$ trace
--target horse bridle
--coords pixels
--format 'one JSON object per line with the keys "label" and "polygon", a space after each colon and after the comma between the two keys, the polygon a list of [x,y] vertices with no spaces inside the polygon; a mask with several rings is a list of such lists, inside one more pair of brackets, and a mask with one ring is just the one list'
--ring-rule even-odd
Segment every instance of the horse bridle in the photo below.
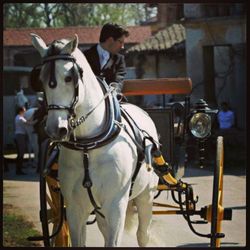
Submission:
{"label": "horse bridle", "polygon": [[[54,88],[57,86],[57,82],[55,76],[55,61],[58,60],[64,60],[71,61],[73,64],[73,70],[74,90],[74,97],[72,101],[70,106],[59,105],[55,104],[46,105],[47,107],[47,111],[52,110],[67,110],[69,113],[70,117],[74,117],[76,116],[75,111],[75,107],[79,97],[78,94],[78,88],[79,84],[78,83],[78,78],[80,74],[80,79],[82,79],[83,70],[82,69],[76,62],[76,60],[72,55],[68,54],[61,54],[59,55],[48,56],[44,58],[43,59],[42,65],[48,62],[51,62],[51,66],[49,83],[48,84],[50,88]],[[45,98],[46,100],[46,95]]]}
{"label": "horse bridle", "polygon": [[[105,87],[102,87],[104,94],[103,98],[99,101],[95,107],[94,107],[88,112],[80,117],[79,119],[75,120],[74,118],[76,117],[75,110],[76,103],[78,102],[79,97],[78,88],[79,84],[78,83],[78,78],[80,74],[80,79],[82,79],[83,71],[83,69],[76,63],[76,59],[72,56],[67,54],[61,54],[63,55],[59,55],[49,56],[44,58],[43,61],[42,65],[48,62],[52,62],[52,66],[51,68],[49,84],[48,84],[50,88],[55,88],[57,85],[57,83],[54,72],[55,70],[55,61],[58,60],[68,60],[73,62],[73,70],[75,89],[74,97],[72,101],[70,106],[59,105],[55,104],[46,105],[47,107],[47,111],[52,110],[68,110],[69,114],[69,119],[68,117],[70,128],[74,129],[79,126],[87,119],[90,114],[94,112],[99,105],[115,90],[115,87],[111,85],[108,89],[105,89]],[[46,96],[45,94],[45,99],[47,104]],[[109,106],[106,102],[106,106],[108,107]]]}

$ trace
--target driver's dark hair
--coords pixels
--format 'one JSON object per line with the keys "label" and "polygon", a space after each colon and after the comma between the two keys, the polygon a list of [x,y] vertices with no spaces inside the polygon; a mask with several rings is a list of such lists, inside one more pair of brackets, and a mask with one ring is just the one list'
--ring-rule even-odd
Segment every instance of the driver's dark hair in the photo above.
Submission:
{"label": "driver's dark hair", "polygon": [[106,23],[102,28],[100,35],[99,41],[101,42],[105,42],[109,37],[113,37],[114,40],[116,40],[123,36],[124,34],[126,38],[127,37],[129,36],[129,32],[123,27],[117,24],[111,23]]}

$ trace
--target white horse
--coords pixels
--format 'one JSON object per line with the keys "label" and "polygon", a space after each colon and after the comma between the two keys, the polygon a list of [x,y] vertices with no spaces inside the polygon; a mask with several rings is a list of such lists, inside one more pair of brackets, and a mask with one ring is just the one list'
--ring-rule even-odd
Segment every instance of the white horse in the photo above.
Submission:
{"label": "white horse", "polygon": [[[100,84],[91,69],[84,55],[78,48],[78,38],[76,34],[73,40],[60,40],[48,47],[39,35],[31,34],[34,47],[38,50],[43,59],[43,63],[40,74],[40,79],[43,85],[48,107],[48,116],[46,126],[47,133],[53,140],[62,141],[59,157],[59,176],[61,191],[65,200],[67,221],[69,225],[72,247],[86,246],[86,221],[95,207],[98,226],[104,237],[106,247],[115,247],[120,245],[125,223],[126,210],[130,201],[137,207],[139,223],[137,231],[137,238],[139,246],[146,246],[149,241],[149,228],[152,218],[152,203],[158,182],[158,177],[153,171],[149,171],[143,163],[135,180],[131,196],[130,197],[131,180],[137,165],[137,151],[132,130],[124,118],[119,123],[115,121],[115,126],[121,129],[118,135],[113,139],[98,147],[90,146],[85,153],[79,149],[81,142],[87,141],[87,145],[95,144],[90,138],[99,138],[106,125],[106,114],[114,112],[107,110],[106,100],[113,95],[108,91],[105,96]],[[157,132],[153,122],[143,110],[131,104],[122,105],[141,129],[146,131],[158,142]],[[89,177],[92,182],[91,188],[83,187],[83,179]],[[76,126],[70,125],[70,119],[81,121]],[[82,76],[78,73],[83,70]],[[75,112],[76,118],[71,114]],[[151,144],[147,139],[147,144]],[[101,209],[96,209],[97,205]]]}

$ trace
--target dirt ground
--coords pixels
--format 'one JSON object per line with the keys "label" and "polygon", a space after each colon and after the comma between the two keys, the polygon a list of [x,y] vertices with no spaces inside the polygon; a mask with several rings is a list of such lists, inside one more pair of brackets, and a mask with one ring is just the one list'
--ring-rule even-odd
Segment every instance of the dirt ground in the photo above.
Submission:
{"label": "dirt ground", "polygon": [[[232,221],[223,221],[221,225],[226,236],[222,240],[222,246],[227,247],[241,247],[246,245],[246,176],[245,169],[236,168],[225,170],[224,181],[224,197],[223,206],[233,208],[233,216]],[[16,176],[14,172],[14,167],[10,165],[9,172],[4,173],[3,187],[5,191],[3,199],[4,204],[10,204],[18,208],[17,212],[23,215],[34,224],[34,228],[41,232],[41,226],[39,216],[39,175],[31,168],[24,169],[29,175],[21,176]],[[196,236],[190,230],[186,222],[181,215],[158,215],[153,217],[151,232],[152,239],[150,243],[149,247],[209,247],[209,239]],[[211,204],[212,186],[212,182],[213,178],[211,169],[206,169],[191,168],[186,169],[185,176],[182,180],[193,184],[195,194],[199,196],[198,208],[205,205]],[[87,247],[101,247],[104,243],[103,238],[96,224],[87,226]],[[138,247],[136,236],[136,226],[129,233],[125,232],[123,236],[121,247]],[[197,225],[198,232],[209,233],[210,228],[210,224],[204,225]],[[161,202],[169,202],[170,197],[167,192],[161,195],[156,201]]]}

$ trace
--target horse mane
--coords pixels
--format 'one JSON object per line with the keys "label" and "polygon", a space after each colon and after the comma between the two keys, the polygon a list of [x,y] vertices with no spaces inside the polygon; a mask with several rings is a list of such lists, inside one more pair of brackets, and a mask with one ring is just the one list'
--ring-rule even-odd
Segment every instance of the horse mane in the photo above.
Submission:
{"label": "horse mane", "polygon": [[70,41],[66,39],[62,39],[60,40],[54,40],[50,45],[48,48],[47,55],[45,56],[59,55],[61,52],[66,43]]}

